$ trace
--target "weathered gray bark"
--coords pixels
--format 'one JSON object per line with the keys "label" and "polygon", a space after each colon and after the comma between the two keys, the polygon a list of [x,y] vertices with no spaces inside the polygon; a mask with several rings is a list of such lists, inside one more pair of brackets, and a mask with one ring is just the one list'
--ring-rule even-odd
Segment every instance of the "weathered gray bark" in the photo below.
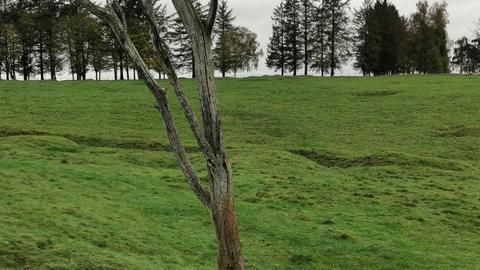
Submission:
{"label": "weathered gray bark", "polygon": [[202,117],[203,131],[197,120],[188,100],[170,59],[170,50],[162,39],[154,15],[153,0],[142,0],[145,16],[151,29],[152,41],[158,57],[161,61],[161,69],[168,77],[194,136],[206,160],[210,186],[210,192],[203,187],[195,170],[191,164],[179,137],[169,109],[165,89],[161,88],[154,79],[129,37],[125,18],[115,1],[104,8],[99,7],[86,0],[81,0],[86,7],[95,15],[110,26],[122,47],[132,60],[135,68],[157,101],[157,108],[161,114],[167,130],[168,138],[182,170],[191,188],[200,201],[206,206],[212,216],[218,242],[218,268],[222,270],[230,269],[235,270],[244,270],[243,257],[235,215],[233,184],[231,167],[224,149],[220,118],[216,93],[211,45],[211,36],[217,10],[218,0],[211,0],[209,14],[207,20],[203,21],[190,0],[172,0],[174,5],[190,36],[194,55],[196,79],[199,96]]}

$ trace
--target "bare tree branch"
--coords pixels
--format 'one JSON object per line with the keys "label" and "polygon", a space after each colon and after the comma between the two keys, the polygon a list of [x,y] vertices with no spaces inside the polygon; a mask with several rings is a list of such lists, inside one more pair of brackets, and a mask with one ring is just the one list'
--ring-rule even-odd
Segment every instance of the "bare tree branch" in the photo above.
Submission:
{"label": "bare tree branch", "polygon": [[216,158],[210,145],[206,139],[204,134],[201,130],[195,115],[190,105],[182,84],[181,83],[177,75],[173,64],[170,58],[171,53],[165,42],[161,37],[161,34],[155,18],[154,3],[152,0],[141,0],[144,13],[150,27],[152,42],[154,46],[156,55],[160,60],[160,65],[162,70],[168,77],[174,88],[175,93],[183,110],[195,138],[205,156],[211,162],[219,163]]}
{"label": "bare tree branch", "polygon": [[193,167],[181,142],[174,124],[171,113],[168,107],[168,103],[166,95],[166,90],[159,86],[150,73],[148,68],[141,57],[130,38],[125,28],[125,20],[122,20],[116,12],[121,12],[118,8],[114,8],[115,4],[108,3],[104,8],[98,6],[87,0],[79,0],[90,12],[109,25],[125,51],[130,57],[139,74],[157,101],[157,108],[161,114],[166,128],[168,137],[173,150],[180,164],[182,170],[191,188],[200,201],[210,210],[210,195],[201,184],[198,176]]}
{"label": "bare tree branch", "polygon": [[[91,4],[89,0],[80,0],[91,8],[91,12],[95,14],[110,26],[124,49],[131,58],[140,75],[151,91],[158,103],[158,108],[164,120],[170,142],[182,169],[193,191],[202,202],[210,211],[215,228],[218,245],[218,270],[244,270],[243,255],[236,220],[234,203],[233,178],[230,163],[224,150],[220,119],[216,93],[212,55],[212,49],[211,24],[215,19],[217,1],[212,0],[209,21],[205,22],[198,10],[194,8],[191,0],[172,0],[175,7],[191,39],[194,59],[196,63],[195,67],[197,88],[199,92],[200,108],[202,113],[203,133],[199,131],[199,126],[195,119],[169,57],[169,51],[159,32],[151,6],[147,5],[146,12],[148,22],[152,30],[152,40],[158,56],[162,62],[162,68],[169,76],[195,136],[206,157],[208,174],[211,190],[211,194],[205,191],[190,163],[176,131],[168,106],[166,96],[166,91],[158,86],[130,39],[125,25],[110,3],[103,9]],[[152,0],[143,0],[145,4],[150,4]]]}
{"label": "bare tree branch", "polygon": [[216,93],[216,86],[214,80],[214,69],[211,52],[211,36],[209,35],[205,25],[202,20],[200,15],[190,0],[172,0],[178,14],[189,33],[192,42],[192,46],[194,53],[195,64],[195,70],[197,86],[199,90],[200,104],[205,135],[217,156],[221,161],[223,158],[223,140],[221,132],[221,126]]}
{"label": "bare tree branch", "polygon": [[215,21],[217,15],[218,5],[218,0],[211,0],[210,3],[209,13],[207,19],[207,32],[210,36],[211,35],[214,27]]}

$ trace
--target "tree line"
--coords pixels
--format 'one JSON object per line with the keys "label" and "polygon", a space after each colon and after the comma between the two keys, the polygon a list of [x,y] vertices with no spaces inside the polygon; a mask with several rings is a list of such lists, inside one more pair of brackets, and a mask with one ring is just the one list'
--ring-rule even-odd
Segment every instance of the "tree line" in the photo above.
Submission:
{"label": "tree line", "polygon": [[[78,0],[0,0],[0,79],[15,80],[19,74],[24,81],[37,76],[42,80],[47,79],[56,80],[59,73],[63,71],[71,72],[72,80],[85,80],[89,71],[94,72],[97,80],[102,79],[102,72],[112,69],[115,80],[136,79],[137,74],[130,59],[125,53],[111,31],[105,24],[89,14]],[[218,14],[215,24],[213,40],[215,67],[224,76],[229,73],[256,68],[263,53],[257,40],[257,35],[245,27],[235,25],[233,11],[227,6],[227,0],[219,2]],[[163,38],[172,49],[171,57],[176,68],[195,77],[195,65],[190,38],[180,18],[175,14],[169,14],[166,5],[159,0],[154,0],[155,15]],[[130,36],[149,68],[158,72],[160,78],[165,76],[161,70],[159,61],[154,57],[155,51],[150,42],[150,31],[142,10],[142,6],[138,0],[120,0],[120,5],[129,29]],[[202,5],[199,0],[191,0],[201,16],[207,16],[208,8]]]}
{"label": "tree line", "polygon": [[[450,71],[447,27],[448,21],[447,4],[443,2],[436,2],[431,5],[425,0],[420,0],[417,4],[417,10],[408,17],[400,15],[395,5],[386,0],[364,0],[360,7],[350,12],[350,0],[282,0],[275,9],[272,17],[273,23],[272,34],[269,41],[267,55],[267,66],[284,74],[290,71],[295,77],[302,68],[305,76],[312,71],[323,75],[328,74],[332,76],[349,60],[354,60],[354,68],[362,72],[363,76],[374,75],[425,73],[446,73]],[[353,12],[353,16],[348,15]]]}
{"label": "tree line", "polygon": [[461,74],[465,72],[471,74],[480,72],[480,19],[478,25],[478,30],[474,31],[472,39],[465,36],[457,40],[455,43],[454,51],[452,60],[452,64],[458,69]]}

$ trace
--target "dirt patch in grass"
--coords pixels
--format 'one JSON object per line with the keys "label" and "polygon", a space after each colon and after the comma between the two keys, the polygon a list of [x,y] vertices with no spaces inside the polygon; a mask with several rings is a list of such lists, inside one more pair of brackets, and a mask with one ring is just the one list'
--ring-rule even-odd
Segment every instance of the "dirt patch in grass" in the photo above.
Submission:
{"label": "dirt patch in grass", "polygon": [[460,163],[455,161],[422,157],[397,153],[386,153],[361,156],[349,156],[334,152],[314,150],[308,150],[303,149],[299,150],[293,150],[292,153],[302,156],[315,162],[322,166],[329,167],[349,168],[356,167],[385,166],[403,166],[428,167],[445,170],[461,171],[472,167],[467,164]]}
{"label": "dirt patch in grass", "polygon": [[395,95],[399,93],[399,91],[385,90],[381,91],[365,91],[357,92],[353,93],[354,96],[363,97],[377,97],[390,96]]}
{"label": "dirt patch in grass", "polygon": [[475,126],[454,125],[449,127],[443,128],[441,128],[433,132],[435,137],[448,138],[452,138],[473,137],[479,137],[480,135],[480,127],[476,126]]}

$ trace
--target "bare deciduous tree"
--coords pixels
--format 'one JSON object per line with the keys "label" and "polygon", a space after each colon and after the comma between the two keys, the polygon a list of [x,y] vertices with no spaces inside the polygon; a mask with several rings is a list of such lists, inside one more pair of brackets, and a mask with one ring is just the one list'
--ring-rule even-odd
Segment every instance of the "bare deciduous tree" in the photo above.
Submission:
{"label": "bare deciduous tree", "polygon": [[166,127],[168,138],[182,170],[191,188],[197,197],[209,211],[212,217],[218,242],[218,268],[222,270],[227,269],[237,270],[244,269],[242,252],[236,220],[234,205],[233,181],[230,163],[224,149],[214,75],[214,68],[212,60],[211,37],[219,0],[211,0],[207,18],[203,19],[190,0],[172,0],[175,8],[189,34],[194,54],[196,79],[202,116],[203,130],[196,118],[183,89],[170,58],[170,50],[162,38],[155,19],[154,10],[155,0],[141,0],[144,13],[150,27],[153,44],[161,64],[161,68],[168,77],[178,99],[195,138],[206,160],[210,186],[210,191],[203,187],[196,172],[191,163],[178,134],[168,105],[165,88],[160,87],[151,74],[144,61],[133,44],[128,33],[126,21],[117,1],[107,1],[106,7],[100,7],[87,0],[81,0],[87,9],[101,20],[109,25],[122,47],[132,60],[134,66],[154,97],[157,103],[156,107],[160,112]]}

